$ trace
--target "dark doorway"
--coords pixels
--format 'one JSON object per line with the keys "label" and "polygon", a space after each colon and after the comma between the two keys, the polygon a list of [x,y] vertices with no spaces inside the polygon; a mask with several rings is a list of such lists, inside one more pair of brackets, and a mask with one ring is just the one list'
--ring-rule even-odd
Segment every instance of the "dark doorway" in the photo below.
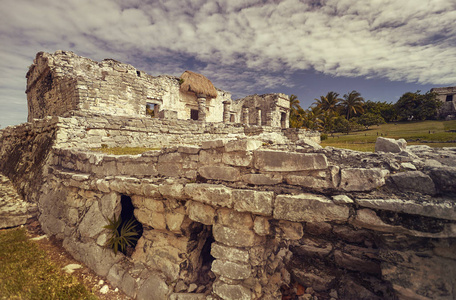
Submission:
{"label": "dark doorway", "polygon": [[286,128],[286,113],[282,112],[281,115],[281,126],[282,128]]}
{"label": "dark doorway", "polygon": [[192,109],[191,112],[191,119],[194,120],[198,120],[198,110],[196,110]]}
{"label": "dark doorway", "polygon": [[446,102],[450,102],[453,101],[453,95],[447,95],[446,98]]}
{"label": "dark doorway", "polygon": [[134,230],[137,234],[133,242],[133,246],[128,246],[126,250],[122,252],[126,255],[130,257],[133,252],[138,240],[142,236],[143,232],[143,227],[141,223],[135,218],[134,213],[134,207],[132,201],[130,197],[125,195],[121,195],[121,212],[120,217],[122,222],[117,230],[121,230],[122,226],[123,226],[129,222],[133,222]]}
{"label": "dark doorway", "polygon": [[230,122],[234,123],[235,121],[235,116],[236,115],[232,114],[230,116]]}

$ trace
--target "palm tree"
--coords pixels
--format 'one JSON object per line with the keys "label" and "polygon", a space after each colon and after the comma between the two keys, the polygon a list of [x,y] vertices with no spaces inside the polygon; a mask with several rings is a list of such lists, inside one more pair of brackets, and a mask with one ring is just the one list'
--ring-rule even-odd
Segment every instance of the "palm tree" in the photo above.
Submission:
{"label": "palm tree", "polygon": [[347,120],[349,120],[351,116],[364,112],[364,99],[359,92],[358,92],[354,90],[348,94],[343,95],[344,100],[342,100],[341,105],[345,110],[347,115]]}
{"label": "palm tree", "polygon": [[338,98],[339,94],[333,91],[329,91],[326,96],[320,96],[320,99],[316,98],[314,104],[315,104],[321,109],[324,111],[335,112],[339,103],[342,99]]}
{"label": "palm tree", "polygon": [[293,110],[297,111],[297,110],[302,107],[300,107],[300,103],[296,95],[292,94],[289,98],[290,104],[290,109]]}

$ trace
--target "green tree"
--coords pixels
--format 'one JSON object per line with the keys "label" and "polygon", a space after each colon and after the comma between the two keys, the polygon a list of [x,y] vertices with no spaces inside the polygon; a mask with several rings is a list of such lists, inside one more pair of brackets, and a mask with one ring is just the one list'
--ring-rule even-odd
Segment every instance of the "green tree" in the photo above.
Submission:
{"label": "green tree", "polygon": [[359,92],[358,92],[354,90],[348,94],[346,94],[342,97],[344,98],[341,103],[341,107],[343,107],[344,111],[345,111],[347,120],[348,120],[353,116],[357,114],[365,112],[364,111],[364,99]]}
{"label": "green tree", "polygon": [[315,100],[314,104],[320,108],[321,110],[330,112],[335,113],[338,105],[341,100],[342,99],[338,98],[339,94],[333,91],[329,91],[326,96],[320,96],[320,99],[316,98],[313,100]]}
{"label": "green tree", "polygon": [[440,107],[441,103],[436,97],[435,93],[428,92],[425,94],[420,94],[420,90],[414,93],[410,92],[404,93],[401,97],[395,104],[396,111],[398,116],[403,120],[420,120],[433,119],[437,117],[438,108]]}
{"label": "green tree", "polygon": [[386,122],[385,121],[381,115],[372,113],[373,112],[368,112],[363,114],[359,117],[357,118],[353,118],[351,119],[356,119],[355,121],[360,124],[364,126],[366,130],[369,129],[370,126],[383,124]]}
{"label": "green tree", "polygon": [[290,127],[295,128],[300,128],[302,125],[302,114],[304,111],[301,107],[299,103],[300,103],[297,97],[297,96],[292,94],[289,98],[290,104],[290,120],[289,118]]}

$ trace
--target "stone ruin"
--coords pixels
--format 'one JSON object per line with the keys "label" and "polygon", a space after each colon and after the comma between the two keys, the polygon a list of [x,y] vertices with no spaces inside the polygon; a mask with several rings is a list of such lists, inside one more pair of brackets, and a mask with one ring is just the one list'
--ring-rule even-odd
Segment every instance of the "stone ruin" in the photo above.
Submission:
{"label": "stone ruin", "polygon": [[[177,300],[228,299],[455,299],[456,292],[456,148],[433,149],[427,146],[406,146],[406,141],[378,138],[375,154],[318,146],[319,134],[275,126],[230,122],[209,122],[187,119],[151,118],[144,115],[114,115],[109,111],[83,109],[84,102],[75,101],[57,113],[59,101],[64,101],[56,85],[51,88],[37,98],[55,108],[51,115],[0,131],[0,170],[8,179],[1,177],[2,182],[11,182],[25,201],[21,202],[17,199],[0,203],[3,215],[13,216],[14,222],[3,227],[16,226],[32,215],[37,216],[44,231],[62,241],[68,252],[134,299],[172,299]],[[106,244],[109,232],[104,226],[115,216],[135,217],[141,225],[141,236],[130,252],[115,254]],[[93,147],[139,146],[159,148],[137,155],[111,155],[94,152]],[[118,96],[101,94],[101,99],[113,99]],[[255,103],[257,95],[245,100]],[[11,207],[23,207],[12,214]],[[98,86],[97,80],[85,85]],[[41,111],[33,104],[30,111]],[[34,86],[43,86],[38,78]]]}
{"label": "stone ruin", "polygon": [[455,120],[456,118],[456,87],[443,87],[441,88],[435,88],[431,89],[431,92],[433,92],[437,94],[437,99],[443,103],[439,109],[439,117],[443,118],[447,120]]}

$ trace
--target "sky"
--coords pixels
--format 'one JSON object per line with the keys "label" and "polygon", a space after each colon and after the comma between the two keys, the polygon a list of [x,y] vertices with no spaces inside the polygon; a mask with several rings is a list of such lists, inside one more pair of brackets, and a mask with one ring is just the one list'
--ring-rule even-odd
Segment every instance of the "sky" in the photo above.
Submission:
{"label": "sky", "polygon": [[25,122],[27,117],[26,82],[25,75],[37,52],[44,51],[68,50],[97,61],[110,58],[129,64],[152,75],[165,74],[179,76],[187,69],[207,76],[217,88],[233,93],[233,100],[249,95],[276,92],[297,95],[303,108],[307,108],[319,97],[333,90],[342,96],[356,89],[366,100],[396,102],[404,92],[427,91],[433,87],[456,86],[456,0],[450,0],[256,0],[50,0],[0,0],[0,128]]}

